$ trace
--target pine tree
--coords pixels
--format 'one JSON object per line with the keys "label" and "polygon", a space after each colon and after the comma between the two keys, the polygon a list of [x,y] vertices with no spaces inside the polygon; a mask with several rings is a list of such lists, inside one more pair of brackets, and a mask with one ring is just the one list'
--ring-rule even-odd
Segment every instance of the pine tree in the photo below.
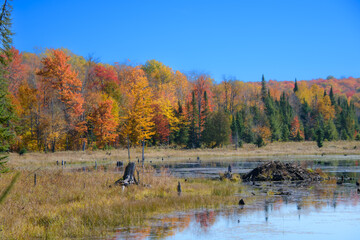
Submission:
{"label": "pine tree", "polygon": [[323,147],[323,136],[324,138],[323,130],[320,128],[318,128],[316,132],[316,139],[317,145],[319,148]]}
{"label": "pine tree", "polygon": [[298,90],[298,87],[297,80],[295,77],[295,82],[293,91],[295,94]]}
{"label": "pine tree", "polygon": [[174,142],[178,145],[186,145],[188,138],[188,128],[186,122],[186,118],[185,118],[183,109],[182,105],[180,101],[178,101],[178,110],[177,110],[175,115],[179,120],[178,128],[174,133]]}
{"label": "pine tree", "polygon": [[276,104],[270,94],[270,92],[269,91],[264,101],[265,105],[265,112],[267,116],[267,118],[270,124],[270,128],[272,135],[271,139],[272,141],[276,141],[280,140],[281,136],[280,118],[278,109]]}
{"label": "pine tree", "polygon": [[190,148],[198,148],[200,144],[199,145],[198,132],[198,120],[199,122],[198,115],[197,104],[194,90],[192,93],[192,99],[189,108],[189,123],[190,121],[188,140],[187,147]]}
{"label": "pine tree", "polygon": [[324,129],[323,131],[324,126],[323,121],[321,114],[320,114],[317,119],[317,123],[316,138],[317,145],[319,148],[323,147],[324,133]]}
{"label": "pine tree", "polygon": [[332,105],[335,105],[336,103],[336,101],[334,95],[332,86],[331,86],[329,95],[331,102]]}
{"label": "pine tree", "polygon": [[324,138],[328,140],[329,141],[337,140],[338,136],[338,133],[335,125],[333,120],[331,118],[330,121],[329,119],[325,125],[324,130]]}
{"label": "pine tree", "polygon": [[201,145],[202,140],[202,136],[204,135],[207,128],[204,127],[208,124],[209,124],[208,118],[210,111],[209,112],[208,100],[207,93],[208,92],[204,91],[204,104],[203,109],[199,117],[199,131],[201,131],[198,138],[199,144]]}
{"label": "pine tree", "polygon": [[266,99],[268,95],[266,86],[266,82],[264,76],[265,75],[262,75],[261,88],[261,94],[262,100],[265,104],[265,99]]}
{"label": "pine tree", "polygon": [[11,103],[9,97],[8,87],[8,83],[4,76],[6,72],[5,73],[5,68],[8,63],[8,61],[11,57],[10,51],[10,47],[12,43],[12,39],[11,36],[13,35],[10,29],[11,27],[11,7],[8,2],[5,0],[1,10],[0,19],[0,35],[1,43],[0,52],[1,50],[0,59],[0,155],[0,173],[6,172],[8,170],[5,164],[7,156],[3,154],[9,150],[10,144],[13,138],[13,134],[11,130],[11,120],[13,115],[13,111]]}
{"label": "pine tree", "polygon": [[301,122],[304,127],[304,131],[305,139],[306,140],[314,139],[314,135],[312,130],[313,128],[312,124],[311,123],[311,108],[307,102],[305,100],[303,104],[301,104],[300,117]]}
{"label": "pine tree", "polygon": [[243,115],[239,112],[237,112],[235,118],[235,122],[238,133],[238,146],[241,147],[242,147],[243,143],[244,135],[245,128],[244,119]]}
{"label": "pine tree", "polygon": [[227,144],[229,141],[229,137],[231,133],[229,117],[228,116],[225,112],[220,110],[221,111],[214,112],[210,115],[208,120],[205,126],[206,130],[205,130],[203,138],[203,142],[209,147],[213,147],[211,148],[217,147],[221,145]]}
{"label": "pine tree", "polygon": [[259,148],[266,145],[265,144],[265,143],[261,135],[259,135],[256,140],[255,143]]}
{"label": "pine tree", "polygon": [[303,139],[303,138],[300,133],[300,131],[298,131],[296,137],[295,136],[295,141],[302,141]]}

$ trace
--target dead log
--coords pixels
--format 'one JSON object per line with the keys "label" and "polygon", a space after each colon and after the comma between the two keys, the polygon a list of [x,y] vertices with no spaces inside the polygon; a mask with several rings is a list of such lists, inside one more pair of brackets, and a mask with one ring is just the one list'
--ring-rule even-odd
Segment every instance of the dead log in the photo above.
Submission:
{"label": "dead log", "polygon": [[133,162],[131,162],[126,166],[125,171],[123,177],[116,181],[115,184],[116,185],[120,185],[127,186],[131,184],[138,184],[137,180],[136,179],[134,174],[135,172],[135,163]]}

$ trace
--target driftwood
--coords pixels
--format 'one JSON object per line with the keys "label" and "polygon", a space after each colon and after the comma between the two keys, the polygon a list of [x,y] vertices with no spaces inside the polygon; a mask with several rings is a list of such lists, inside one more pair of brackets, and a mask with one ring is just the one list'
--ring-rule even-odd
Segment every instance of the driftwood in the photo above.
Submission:
{"label": "driftwood", "polygon": [[138,182],[135,177],[134,172],[135,174],[135,163],[133,162],[131,162],[126,166],[125,171],[123,177],[116,181],[115,184],[116,185],[120,185],[127,186],[131,184],[138,184]]}

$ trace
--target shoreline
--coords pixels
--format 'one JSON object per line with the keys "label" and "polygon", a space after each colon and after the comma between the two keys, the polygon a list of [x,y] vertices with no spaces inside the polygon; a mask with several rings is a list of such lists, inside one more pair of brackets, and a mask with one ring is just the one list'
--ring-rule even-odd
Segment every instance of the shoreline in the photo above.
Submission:
{"label": "shoreline", "polygon": [[[315,142],[279,142],[271,143],[262,148],[258,148],[252,144],[246,144],[237,150],[231,145],[223,148],[209,149],[185,149],[163,148],[149,147],[145,149],[145,163],[166,163],[189,162],[196,162],[198,156],[201,161],[238,161],[239,159],[264,158],[268,157],[272,159],[278,157],[282,159],[289,157],[291,161],[292,156],[301,158],[308,156],[310,157],[327,155],[340,156],[360,155],[360,141],[336,141],[332,142],[325,142],[323,148],[318,148]],[[56,167],[56,161],[66,161],[68,165],[75,166],[90,166],[97,162],[97,164],[109,165],[121,160],[124,164],[128,162],[127,149],[111,149],[113,150],[81,151],[63,151],[52,153],[29,152],[21,156],[16,153],[11,153],[9,157],[8,167],[15,169],[23,168],[32,169],[40,167]],[[141,148],[131,148],[131,161],[138,162],[138,158],[141,163]]]}

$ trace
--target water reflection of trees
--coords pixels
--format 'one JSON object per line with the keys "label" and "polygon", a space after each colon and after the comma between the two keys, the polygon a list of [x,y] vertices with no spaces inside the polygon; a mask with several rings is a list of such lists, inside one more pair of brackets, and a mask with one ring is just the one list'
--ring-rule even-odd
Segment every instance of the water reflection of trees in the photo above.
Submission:
{"label": "water reflection of trees", "polygon": [[188,227],[191,221],[193,214],[189,213],[190,214],[182,214],[171,216],[166,216],[159,219],[151,219],[144,223],[144,226],[140,227],[126,228],[119,229],[117,236],[115,239],[119,237],[121,239],[134,239],[138,240],[150,238],[153,239],[162,239],[174,235],[178,232],[182,231]]}
{"label": "water reflection of trees", "polygon": [[211,225],[212,226],[215,222],[216,218],[216,214],[215,211],[211,210],[207,210],[207,211],[196,213],[195,214],[195,218],[197,223],[200,223],[200,226],[203,231],[207,231]]}
{"label": "water reflection of trees", "polygon": [[143,239],[147,238],[154,239],[160,239],[171,236],[188,228],[191,222],[195,223],[197,231],[206,232],[215,224],[218,217],[227,217],[235,221],[255,212],[264,213],[264,222],[271,221],[271,213],[275,211],[279,211],[286,206],[294,207],[294,212],[300,219],[302,215],[306,215],[314,211],[319,212],[324,208],[331,207],[335,209],[338,205],[346,205],[357,206],[360,202],[360,197],[356,191],[356,187],[348,185],[342,186],[336,186],[336,180],[332,180],[323,183],[296,187],[292,187],[292,194],[287,196],[261,195],[256,196],[254,202],[242,207],[236,206],[218,211],[210,210],[198,211],[187,214],[180,214],[172,216],[168,216],[157,219],[156,221],[150,220],[143,224],[147,227],[122,229],[120,239]]}

